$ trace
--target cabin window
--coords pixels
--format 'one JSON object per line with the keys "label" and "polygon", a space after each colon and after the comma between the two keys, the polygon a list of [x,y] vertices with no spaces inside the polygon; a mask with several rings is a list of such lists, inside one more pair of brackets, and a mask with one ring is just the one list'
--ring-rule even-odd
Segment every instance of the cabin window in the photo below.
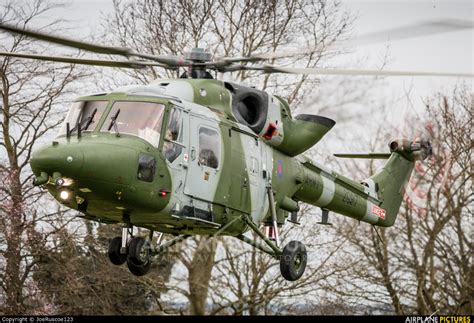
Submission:
{"label": "cabin window", "polygon": [[168,161],[172,163],[181,153],[183,148],[182,144],[183,140],[183,122],[182,111],[178,109],[173,108],[170,115],[166,131],[165,142],[163,146],[163,150],[165,157]]}
{"label": "cabin window", "polygon": [[74,103],[64,121],[60,131],[58,135],[66,135],[67,123],[69,123],[69,128],[71,134],[75,132],[80,128],[82,132],[93,131],[101,117],[106,108],[108,104],[108,101],[81,101],[79,102],[74,102]]}
{"label": "cabin window", "polygon": [[109,117],[110,119],[103,124],[101,131],[117,132],[121,134],[128,134],[137,136],[147,141],[157,148],[159,144],[162,124],[163,114],[165,107],[163,104],[147,102],[117,101],[112,107]]}
{"label": "cabin window", "polygon": [[199,165],[217,169],[219,165],[220,147],[220,143],[219,136],[218,132],[212,129],[205,127],[201,127],[199,130],[199,160],[198,158]]}
{"label": "cabin window", "polygon": [[153,156],[146,154],[141,153],[139,156],[137,178],[142,181],[148,182],[152,182],[156,171],[156,162]]}

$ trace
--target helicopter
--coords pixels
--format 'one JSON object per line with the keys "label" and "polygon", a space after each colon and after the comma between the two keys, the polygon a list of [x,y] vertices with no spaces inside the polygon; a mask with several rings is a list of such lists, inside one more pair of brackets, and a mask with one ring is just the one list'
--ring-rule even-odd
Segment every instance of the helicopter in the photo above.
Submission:
{"label": "helicopter", "polygon": [[[389,152],[358,154],[335,154],[335,157],[387,159],[381,171],[361,182],[354,181],[305,156],[305,152],[319,142],[337,123],[330,118],[309,114],[292,115],[289,103],[283,98],[236,82],[216,80],[210,72],[260,71],[264,73],[284,73],[334,75],[421,75],[470,77],[474,74],[459,74],[397,71],[294,68],[255,64],[265,60],[289,56],[293,53],[266,53],[243,57],[223,57],[213,60],[211,54],[200,48],[193,49],[184,56],[142,54],[125,48],[103,46],[1,24],[0,30],[95,53],[125,56],[126,60],[108,60],[0,52],[4,56],[77,64],[135,69],[156,66],[173,70],[184,67],[186,71],[178,78],[156,80],[146,85],[132,85],[118,88],[106,93],[91,94],[77,98],[66,116],[58,135],[51,144],[36,151],[30,160],[35,186],[42,186],[62,205],[80,212],[82,217],[102,223],[122,225],[122,234],[110,240],[107,255],[114,266],[126,264],[131,273],[138,276],[148,274],[154,258],[192,235],[225,236],[234,237],[279,260],[281,274],[286,280],[295,281],[303,275],[307,262],[307,250],[302,242],[294,240],[283,245],[280,234],[284,224],[290,222],[297,224],[301,202],[321,208],[322,216],[320,224],[329,225],[329,212],[337,213],[375,226],[388,227],[394,225],[404,194],[404,190],[417,160],[422,160],[433,154],[429,140],[395,139],[389,143]],[[146,236],[134,234],[134,227],[149,230]],[[261,240],[252,239],[244,234],[249,231],[255,233]],[[171,240],[163,242],[164,234],[174,235]],[[159,235],[153,244],[155,232]]]}

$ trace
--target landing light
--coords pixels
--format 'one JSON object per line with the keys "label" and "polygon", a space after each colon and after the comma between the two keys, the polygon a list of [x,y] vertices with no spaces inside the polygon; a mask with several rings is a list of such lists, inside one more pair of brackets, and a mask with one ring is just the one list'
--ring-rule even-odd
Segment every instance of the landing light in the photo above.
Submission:
{"label": "landing light", "polygon": [[62,190],[60,193],[60,198],[63,200],[68,200],[70,196],[70,193],[66,190]]}

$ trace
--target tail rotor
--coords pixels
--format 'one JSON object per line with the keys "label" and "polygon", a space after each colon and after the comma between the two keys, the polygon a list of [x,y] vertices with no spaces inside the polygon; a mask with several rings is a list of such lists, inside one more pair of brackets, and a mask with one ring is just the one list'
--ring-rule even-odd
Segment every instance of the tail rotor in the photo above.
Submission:
{"label": "tail rotor", "polygon": [[424,160],[433,154],[433,149],[431,143],[428,139],[423,139],[425,140],[421,140],[418,142],[413,142],[411,145],[411,151],[415,152],[419,151],[419,158],[420,160]]}

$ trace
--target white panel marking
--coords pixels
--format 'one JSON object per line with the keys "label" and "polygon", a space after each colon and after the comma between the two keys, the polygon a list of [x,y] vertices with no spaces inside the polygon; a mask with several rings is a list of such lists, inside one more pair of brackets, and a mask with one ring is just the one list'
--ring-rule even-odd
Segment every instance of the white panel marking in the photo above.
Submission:
{"label": "white panel marking", "polygon": [[325,206],[327,205],[333,200],[335,191],[335,184],[333,180],[329,179],[323,175],[321,175],[323,186],[323,190],[321,195],[315,203],[316,205],[321,206]]}

